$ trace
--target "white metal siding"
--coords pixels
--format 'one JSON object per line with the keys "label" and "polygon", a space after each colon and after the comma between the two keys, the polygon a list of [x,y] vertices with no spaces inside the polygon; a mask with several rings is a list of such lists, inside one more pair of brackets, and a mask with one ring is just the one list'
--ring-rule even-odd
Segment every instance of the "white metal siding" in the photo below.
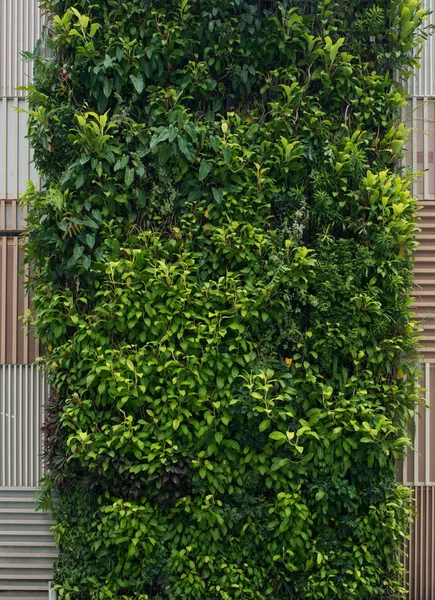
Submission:
{"label": "white metal siding", "polygon": [[32,161],[32,155],[29,142],[26,138],[27,132],[27,112],[21,112],[27,109],[26,99],[14,98],[0,98],[0,200],[17,200],[25,190],[27,181],[31,180],[38,185],[40,180]]}
{"label": "white metal siding", "polygon": [[409,591],[407,600],[435,600],[435,409],[435,366],[427,361],[423,366],[422,378],[420,382],[422,389],[422,401],[415,414],[411,429],[415,450],[408,449],[406,459],[399,469],[398,480],[412,489],[411,503],[416,512],[416,516],[411,526],[410,537],[404,547],[405,585]]}
{"label": "white metal siding", "polygon": [[[417,74],[408,80],[405,88],[409,96],[422,97],[422,96],[435,97],[435,82],[434,63],[435,41],[431,35],[426,42],[422,50],[420,57],[420,63],[421,67]],[[430,12],[435,10],[435,0],[424,0],[424,5]],[[424,25],[435,25],[435,14],[432,12],[426,21]]]}
{"label": "white metal siding", "polygon": [[32,64],[21,60],[21,51],[33,51],[41,34],[43,19],[37,0],[0,0],[0,97],[24,96],[26,92],[17,90],[18,87],[27,86],[31,80],[32,70]]}
{"label": "white metal siding", "polygon": [[425,361],[423,368],[422,378],[420,383],[422,387],[422,402],[418,407],[415,414],[412,429],[415,451],[408,449],[406,458],[403,465],[400,469],[399,476],[399,480],[408,486],[418,486],[435,487],[435,374],[435,365]]}
{"label": "white metal siding", "polygon": [[42,475],[41,442],[41,435],[40,430],[42,423],[43,407],[45,403],[47,392],[44,371],[33,365],[0,365],[0,487],[29,487],[36,486]]}

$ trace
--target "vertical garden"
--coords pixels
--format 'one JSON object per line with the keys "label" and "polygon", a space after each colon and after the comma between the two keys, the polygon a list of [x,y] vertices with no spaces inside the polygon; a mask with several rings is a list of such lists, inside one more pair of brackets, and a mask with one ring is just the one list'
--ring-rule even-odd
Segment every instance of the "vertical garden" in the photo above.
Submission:
{"label": "vertical garden", "polygon": [[45,499],[55,493],[55,532],[61,551],[54,573],[60,597],[73,600],[115,600],[394,599],[403,597],[400,552],[409,521],[408,492],[395,482],[395,465],[409,439],[405,428],[414,408],[417,346],[410,299],[416,224],[415,203],[409,192],[410,177],[396,170],[408,132],[398,119],[406,98],[399,82],[415,64],[413,52],[424,36],[424,12],[418,0],[99,0],[44,0],[52,16],[46,37],[49,58],[35,55],[36,77],[30,89],[29,136],[44,183],[42,192],[29,185],[25,200],[29,205],[27,256],[33,268],[33,313],[52,387],[44,430],[46,461],[50,470],[44,481]]}

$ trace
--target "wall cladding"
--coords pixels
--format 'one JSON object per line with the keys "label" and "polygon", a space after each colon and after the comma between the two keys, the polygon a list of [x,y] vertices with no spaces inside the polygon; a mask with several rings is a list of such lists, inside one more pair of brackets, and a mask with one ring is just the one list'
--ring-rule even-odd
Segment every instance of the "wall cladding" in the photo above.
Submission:
{"label": "wall cladding", "polygon": [[412,434],[416,451],[408,449],[405,461],[399,468],[398,480],[409,486],[435,486],[435,366],[427,361],[423,366],[422,380],[420,381],[422,402],[415,413],[412,428]]}
{"label": "wall cladding", "polygon": [[41,434],[40,430],[43,420],[43,407],[46,401],[47,389],[44,372],[40,369],[33,365],[0,365],[0,487],[32,487],[37,485],[43,473],[43,467],[41,453]]}
{"label": "wall cladding", "polygon": [[405,543],[404,554],[404,562],[406,571],[405,586],[409,589],[408,600],[435,600],[435,409],[435,366],[427,361],[423,366],[422,378],[420,382],[422,399],[424,403],[420,404],[413,420],[412,429],[415,451],[408,449],[406,458],[403,464],[399,465],[398,480],[412,489],[411,503],[416,512],[416,516],[411,526],[410,539]]}
{"label": "wall cladding", "polygon": [[45,19],[41,12],[38,1],[33,0],[0,0],[0,23],[2,23],[2,35],[0,39],[0,97],[6,97],[25,96],[25,92],[16,88],[28,85],[32,75],[32,65],[21,60],[21,51],[33,51],[40,36]]}
{"label": "wall cladding", "polygon": [[0,200],[0,232],[16,232],[25,228],[25,220],[28,211],[27,206],[22,207],[15,201]]}
{"label": "wall cladding", "polygon": [[25,99],[15,98],[0,98],[0,200],[17,200],[25,190],[27,181],[32,180],[36,185],[40,185],[40,179],[32,161],[32,154],[27,137],[27,104]]}
{"label": "wall cladding", "polygon": [[39,354],[39,342],[33,337],[33,329],[23,322],[22,317],[29,308],[30,302],[29,296],[25,292],[25,277],[22,273],[24,256],[22,246],[22,241],[18,236],[10,237],[0,236],[0,364],[31,364]]}
{"label": "wall cladding", "polygon": [[[414,77],[407,82],[405,88],[409,96],[419,97],[426,96],[430,96],[435,97],[435,82],[434,63],[435,41],[432,35],[425,43],[420,56],[420,63],[421,67]],[[434,0],[424,0],[423,4],[427,10],[434,11]],[[432,12],[425,23],[427,25],[435,25],[435,14]]]}
{"label": "wall cladding", "polygon": [[404,561],[406,570],[405,587],[409,589],[408,600],[435,600],[435,538],[434,534],[435,516],[435,486],[420,486],[413,488],[411,501],[417,513],[412,529],[412,536],[406,545]]}
{"label": "wall cladding", "polygon": [[414,306],[416,315],[420,322],[423,329],[422,350],[426,361],[435,363],[435,103],[433,99],[428,97],[414,97],[409,100],[409,104],[402,114],[403,121],[412,130],[407,145],[407,154],[404,164],[409,166],[418,176],[413,184],[413,193],[418,198],[420,206],[417,239],[419,245],[415,253]]}

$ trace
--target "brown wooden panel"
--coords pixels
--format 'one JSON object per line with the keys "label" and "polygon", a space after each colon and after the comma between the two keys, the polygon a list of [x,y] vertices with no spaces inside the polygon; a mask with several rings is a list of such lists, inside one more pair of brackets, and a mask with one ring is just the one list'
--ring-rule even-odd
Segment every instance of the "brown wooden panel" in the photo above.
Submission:
{"label": "brown wooden panel", "polygon": [[430,486],[413,487],[411,502],[418,513],[411,527],[411,535],[405,546],[404,562],[406,571],[405,585],[409,591],[408,600],[435,600],[435,486]]}
{"label": "brown wooden panel", "polygon": [[0,364],[26,364],[33,363],[39,353],[39,343],[35,340],[33,329],[24,323],[22,318],[29,307],[29,299],[25,289],[25,275],[21,273],[24,269],[23,263],[24,257],[21,238],[15,237],[4,237],[0,238]]}

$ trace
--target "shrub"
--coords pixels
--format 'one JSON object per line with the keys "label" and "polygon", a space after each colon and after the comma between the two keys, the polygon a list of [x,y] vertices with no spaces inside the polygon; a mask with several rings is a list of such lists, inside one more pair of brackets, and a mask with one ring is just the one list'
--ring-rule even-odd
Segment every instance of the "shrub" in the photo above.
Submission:
{"label": "shrub", "polygon": [[408,191],[410,177],[395,170],[408,133],[397,117],[405,102],[403,89],[392,74],[406,74],[417,62],[412,53],[424,36],[424,11],[417,0],[283,2],[236,0],[47,0],[53,16],[49,58],[36,57],[36,78],[30,90],[29,137],[46,184],[41,192],[30,185],[25,200],[30,204],[28,258],[34,268],[34,317],[39,337],[47,349],[46,364],[54,391],[46,427],[46,454],[51,470],[44,485],[59,494],[55,532],[61,551],[55,574],[61,599],[223,600],[238,599],[399,598],[403,596],[400,553],[409,517],[407,490],[395,483],[395,462],[409,443],[406,424],[415,407],[416,343],[410,303],[415,228],[415,202]]}

